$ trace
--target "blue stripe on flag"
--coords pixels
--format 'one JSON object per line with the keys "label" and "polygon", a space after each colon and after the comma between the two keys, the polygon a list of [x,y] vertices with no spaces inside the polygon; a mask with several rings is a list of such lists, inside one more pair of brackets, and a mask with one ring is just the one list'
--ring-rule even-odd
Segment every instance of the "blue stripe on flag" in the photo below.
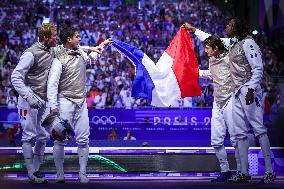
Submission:
{"label": "blue stripe on flag", "polygon": [[136,73],[135,78],[133,82],[132,92],[131,96],[135,98],[147,98],[148,102],[148,104],[151,104],[152,98],[152,91],[155,87],[153,82],[148,72],[145,67],[142,63],[144,55],[143,51],[132,46],[128,44],[115,39],[113,39],[112,47],[113,46],[114,47],[128,58],[136,67]]}

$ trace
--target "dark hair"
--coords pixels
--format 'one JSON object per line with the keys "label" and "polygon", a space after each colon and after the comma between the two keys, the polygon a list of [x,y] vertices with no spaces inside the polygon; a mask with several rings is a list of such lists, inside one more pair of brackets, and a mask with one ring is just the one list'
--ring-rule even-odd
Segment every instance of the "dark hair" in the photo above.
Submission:
{"label": "dark hair", "polygon": [[250,29],[249,26],[245,20],[243,19],[237,18],[235,18],[233,19],[235,23],[234,25],[234,29],[236,37],[239,41],[243,40],[244,39],[248,36],[250,32],[249,33]]}
{"label": "dark hair", "polygon": [[221,51],[225,51],[227,50],[224,45],[220,38],[217,36],[211,35],[213,36],[210,36],[204,40],[204,46],[208,45],[209,46],[213,48],[214,49],[218,48]]}
{"label": "dark hair", "polygon": [[63,28],[60,33],[59,37],[62,44],[66,44],[67,42],[68,37],[72,38],[75,34],[76,30],[74,28],[68,27],[67,28]]}

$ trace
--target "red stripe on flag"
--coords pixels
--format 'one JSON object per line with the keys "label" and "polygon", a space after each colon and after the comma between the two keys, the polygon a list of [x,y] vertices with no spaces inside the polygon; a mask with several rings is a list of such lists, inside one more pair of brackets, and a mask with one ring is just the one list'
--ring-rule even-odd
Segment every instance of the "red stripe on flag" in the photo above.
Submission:
{"label": "red stripe on flag", "polygon": [[194,50],[191,37],[187,30],[185,28],[181,28],[176,35],[166,50],[167,54],[169,54],[174,60],[172,67],[173,71],[175,74],[179,87],[181,91],[181,97],[183,98],[193,96],[200,96],[202,91],[199,85],[199,68],[197,59]]}

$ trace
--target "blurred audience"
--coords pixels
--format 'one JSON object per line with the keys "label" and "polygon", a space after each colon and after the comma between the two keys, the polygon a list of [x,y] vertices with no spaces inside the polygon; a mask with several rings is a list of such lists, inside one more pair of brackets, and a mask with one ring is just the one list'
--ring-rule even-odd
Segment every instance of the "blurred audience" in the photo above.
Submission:
{"label": "blurred audience", "polygon": [[[25,48],[37,41],[36,32],[44,18],[48,18],[57,24],[59,31],[62,27],[71,26],[80,29],[81,45],[97,45],[109,36],[126,42],[142,49],[152,60],[157,61],[176,33],[181,25],[185,22],[189,22],[206,32],[219,35],[224,36],[224,26],[228,18],[216,7],[206,0],[169,1],[145,0],[140,1],[140,7],[134,2],[120,0],[100,1],[96,1],[96,6],[65,4],[61,3],[67,1],[41,1],[33,0],[28,3],[23,0],[19,0],[16,4],[6,0],[0,2],[1,7],[0,12],[0,23],[1,23],[0,34],[0,105],[8,106],[8,108],[16,108],[16,95],[13,89],[10,80],[10,76]],[[101,108],[139,108],[148,106],[146,99],[135,99],[131,97],[131,92],[132,84],[135,74],[135,68],[130,62],[109,46],[107,50],[96,62],[91,62],[87,66],[87,78],[86,83],[88,92],[87,99],[88,107]],[[271,107],[275,106],[278,102],[280,93],[276,83],[272,77],[282,75],[284,72],[283,62],[279,62],[274,54],[264,45],[262,49],[265,70],[264,73],[263,86],[265,94],[263,101],[265,102],[265,112],[269,112]],[[213,92],[212,81],[200,79],[200,82],[203,92],[201,96],[181,99],[174,103],[173,107],[188,107],[192,108],[199,107],[212,107],[213,99]],[[193,41],[199,64],[201,69],[208,69],[208,59],[205,55],[202,43],[193,35]]]}

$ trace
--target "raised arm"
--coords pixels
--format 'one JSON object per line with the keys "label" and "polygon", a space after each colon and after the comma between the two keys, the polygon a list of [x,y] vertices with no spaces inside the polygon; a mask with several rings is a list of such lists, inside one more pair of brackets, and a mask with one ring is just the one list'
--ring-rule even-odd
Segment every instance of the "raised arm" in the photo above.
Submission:
{"label": "raised arm", "polygon": [[[87,46],[79,46],[79,49],[85,52],[89,52],[93,47]],[[58,45],[55,47],[54,48],[55,53],[56,53],[63,48],[64,48],[63,45]]]}
{"label": "raised arm", "polygon": [[99,45],[94,47],[89,47],[89,51],[91,51],[91,53],[89,55],[86,53],[82,51],[80,52],[83,54],[85,61],[86,62],[87,62],[91,59],[94,60],[98,59],[100,55],[103,51],[105,46],[106,46],[112,42],[112,39],[110,38],[108,38]]}
{"label": "raised arm", "polygon": [[[184,25],[183,23],[183,27],[184,27],[190,32],[194,33],[196,35],[199,40],[203,42],[204,40],[210,36],[212,35],[201,30],[196,28],[190,24],[189,23],[185,23]],[[228,48],[230,44],[230,38],[221,38],[221,39],[223,42],[226,48],[228,49]]]}

